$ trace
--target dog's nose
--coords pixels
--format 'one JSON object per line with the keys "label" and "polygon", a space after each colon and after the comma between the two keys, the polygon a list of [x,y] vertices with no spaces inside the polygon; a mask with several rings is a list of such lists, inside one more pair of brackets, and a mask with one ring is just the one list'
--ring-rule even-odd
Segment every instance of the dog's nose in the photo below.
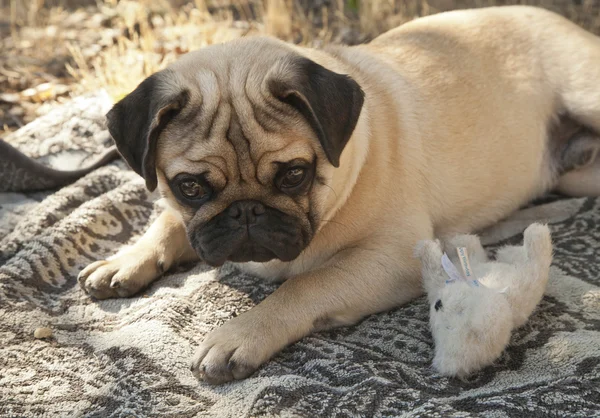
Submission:
{"label": "dog's nose", "polygon": [[256,223],[258,217],[259,217],[265,213],[265,208],[263,204],[257,201],[249,200],[247,201],[239,201],[232,204],[228,210],[228,213],[232,219],[233,218],[237,220],[241,223],[250,224]]}

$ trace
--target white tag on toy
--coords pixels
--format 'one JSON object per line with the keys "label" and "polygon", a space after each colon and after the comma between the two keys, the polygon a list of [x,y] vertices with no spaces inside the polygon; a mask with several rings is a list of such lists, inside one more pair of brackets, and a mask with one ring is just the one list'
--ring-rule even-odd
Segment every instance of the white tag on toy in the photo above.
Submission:
{"label": "white tag on toy", "polygon": [[462,268],[464,275],[464,277],[468,279],[472,276],[472,272],[468,256],[467,248],[465,247],[457,247],[456,249]]}
{"label": "white tag on toy", "polygon": [[479,282],[473,277],[473,274],[468,256],[468,252],[466,247],[457,247],[456,249],[462,268],[465,277],[467,281],[468,281],[475,286],[479,286]]}
{"label": "white tag on toy", "polygon": [[449,258],[445,252],[441,259],[441,263],[444,270],[449,277],[449,280],[446,280],[446,283],[451,283],[458,280],[464,280],[462,276],[458,270]]}

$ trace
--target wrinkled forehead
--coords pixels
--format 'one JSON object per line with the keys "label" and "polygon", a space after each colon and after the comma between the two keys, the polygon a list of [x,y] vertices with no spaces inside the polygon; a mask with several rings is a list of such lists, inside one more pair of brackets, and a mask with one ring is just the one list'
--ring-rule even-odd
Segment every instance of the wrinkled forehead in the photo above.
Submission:
{"label": "wrinkled forehead", "polygon": [[283,69],[277,67],[280,61],[276,60],[268,70],[262,65],[232,65],[229,61],[221,59],[207,66],[195,65],[193,69],[186,67],[183,76],[190,91],[190,99],[185,109],[167,126],[158,143],[158,165],[169,179],[182,172],[194,173],[200,170],[219,169],[226,178],[257,178],[273,170],[276,163],[285,163],[295,159],[314,160],[317,141],[313,138],[314,134],[306,122],[294,109],[278,100],[269,91],[266,78]]}

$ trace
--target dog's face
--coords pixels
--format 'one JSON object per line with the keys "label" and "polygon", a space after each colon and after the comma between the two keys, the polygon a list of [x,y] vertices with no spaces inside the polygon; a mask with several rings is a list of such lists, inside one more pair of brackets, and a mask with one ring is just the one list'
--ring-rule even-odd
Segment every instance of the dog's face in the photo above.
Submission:
{"label": "dog's face", "polygon": [[148,78],[134,91],[115,106],[108,115],[109,129],[121,153],[133,169],[145,178],[147,186],[151,191],[158,185],[161,194],[179,211],[186,226],[189,240],[201,259],[212,265],[220,265],[228,260],[238,262],[279,260],[290,261],[296,258],[309,243],[321,224],[330,189],[328,183],[357,122],[363,102],[363,94],[357,83],[349,77],[331,71],[302,56],[282,42],[263,38],[253,38],[212,47],[186,55],[167,69]]}

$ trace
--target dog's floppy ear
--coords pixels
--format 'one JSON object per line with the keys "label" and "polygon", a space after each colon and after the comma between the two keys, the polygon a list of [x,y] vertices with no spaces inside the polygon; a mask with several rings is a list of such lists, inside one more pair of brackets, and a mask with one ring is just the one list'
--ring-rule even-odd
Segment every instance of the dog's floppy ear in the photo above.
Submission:
{"label": "dog's floppy ear", "polygon": [[272,94],[283,102],[292,106],[301,113],[316,133],[322,147],[329,161],[333,166],[338,167],[340,162],[340,157],[344,148],[351,136],[357,123],[364,101],[364,94],[359,84],[349,76],[333,72],[311,60],[303,57],[293,57],[290,68],[286,66],[289,71],[283,71],[269,80],[269,88]]}
{"label": "dog's floppy ear", "polygon": [[157,187],[156,162],[156,153],[157,141],[160,133],[173,118],[186,105],[188,98],[188,91],[177,85],[170,70],[163,70],[147,78],[132,92],[116,104],[107,115],[107,122],[109,131],[116,144],[118,150],[131,168],[145,179],[147,188],[152,191]]}

